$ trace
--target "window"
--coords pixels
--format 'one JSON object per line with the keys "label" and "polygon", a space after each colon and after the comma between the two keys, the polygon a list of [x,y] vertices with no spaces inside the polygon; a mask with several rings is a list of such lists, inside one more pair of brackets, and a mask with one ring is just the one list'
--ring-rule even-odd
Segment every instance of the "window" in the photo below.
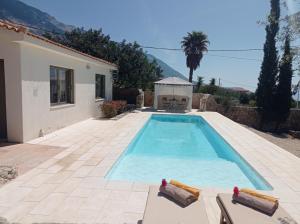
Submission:
{"label": "window", "polygon": [[73,70],[69,69],[50,66],[50,99],[51,105],[74,103],[74,79]]}
{"label": "window", "polygon": [[105,98],[105,75],[96,74],[95,77],[95,93],[96,99],[103,98]]}

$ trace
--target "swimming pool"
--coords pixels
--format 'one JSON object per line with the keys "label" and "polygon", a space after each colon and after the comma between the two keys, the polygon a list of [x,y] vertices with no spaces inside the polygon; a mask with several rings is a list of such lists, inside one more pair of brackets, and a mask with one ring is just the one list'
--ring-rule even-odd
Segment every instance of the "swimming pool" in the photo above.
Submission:
{"label": "swimming pool", "polygon": [[105,177],[111,180],[122,180],[159,184],[162,178],[171,179],[175,179],[188,184],[203,187],[209,187],[232,188],[233,186],[246,187],[262,190],[269,190],[273,189],[219,134],[200,116],[186,115],[167,115],[153,114],[145,125],[135,137],[126,150]]}

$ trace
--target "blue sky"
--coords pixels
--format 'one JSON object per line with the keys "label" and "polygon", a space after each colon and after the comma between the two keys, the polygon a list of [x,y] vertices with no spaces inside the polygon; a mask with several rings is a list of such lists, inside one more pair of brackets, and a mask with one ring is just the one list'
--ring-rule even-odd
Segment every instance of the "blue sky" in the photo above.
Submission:
{"label": "blue sky", "polygon": [[[107,1],[97,0],[21,0],[24,2],[46,12],[67,24],[88,28],[102,28],[105,34],[109,34],[113,40],[120,41],[124,39],[131,41],[137,41],[140,45],[173,48],[180,48],[180,42],[186,33],[194,30],[205,32],[208,36],[210,43],[209,49],[231,49],[262,48],[265,38],[264,26],[258,25],[257,21],[266,19],[269,9],[269,0],[189,0],[185,1],[179,0],[111,0]],[[198,75],[203,76],[207,83],[212,77],[221,79],[222,86],[240,86],[251,90],[255,90],[260,69],[262,52],[209,52],[210,55],[205,55],[200,67],[194,72],[194,78]],[[183,52],[156,50],[146,50],[164,61],[177,70],[187,76],[188,72],[185,63],[185,57]],[[215,55],[248,58],[256,60],[243,60],[220,57]],[[291,3],[290,9],[295,12],[297,7],[293,8]],[[298,76],[294,78],[294,82],[300,78]]]}

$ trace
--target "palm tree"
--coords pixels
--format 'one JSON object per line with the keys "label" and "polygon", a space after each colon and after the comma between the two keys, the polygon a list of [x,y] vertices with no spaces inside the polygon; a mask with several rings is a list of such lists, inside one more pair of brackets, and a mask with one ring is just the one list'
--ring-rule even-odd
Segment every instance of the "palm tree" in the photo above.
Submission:
{"label": "palm tree", "polygon": [[197,69],[200,65],[200,62],[203,57],[203,53],[207,51],[208,51],[208,46],[209,42],[207,38],[207,35],[202,32],[197,32],[193,31],[192,33],[189,33],[189,31],[187,36],[183,38],[183,41],[181,41],[181,46],[186,56],[186,64],[189,69],[190,69],[189,76],[189,82],[192,82],[193,76],[193,71]]}

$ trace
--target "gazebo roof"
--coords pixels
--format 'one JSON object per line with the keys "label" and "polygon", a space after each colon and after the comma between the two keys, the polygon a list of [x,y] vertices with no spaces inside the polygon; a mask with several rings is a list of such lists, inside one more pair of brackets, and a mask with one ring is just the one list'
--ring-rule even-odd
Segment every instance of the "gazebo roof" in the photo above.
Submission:
{"label": "gazebo roof", "polygon": [[170,77],[166,78],[156,82],[154,82],[155,84],[170,85],[183,85],[188,86],[193,85],[193,84],[187,81],[177,77]]}

